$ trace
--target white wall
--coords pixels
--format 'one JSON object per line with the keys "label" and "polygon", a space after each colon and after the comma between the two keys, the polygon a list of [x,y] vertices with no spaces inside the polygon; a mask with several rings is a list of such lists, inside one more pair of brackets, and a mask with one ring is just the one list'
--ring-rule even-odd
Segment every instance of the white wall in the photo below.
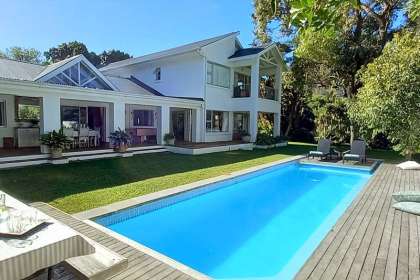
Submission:
{"label": "white wall", "polygon": [[[205,81],[203,65],[204,65],[204,58],[196,52],[192,53],[184,54],[150,62],[146,62],[122,68],[108,70],[104,72],[109,75],[116,75],[126,77],[133,75],[140,80],[163,94],[168,96],[185,97],[204,98],[204,81]],[[161,81],[156,81],[154,72],[157,67],[160,67],[161,71]]]}
{"label": "white wall", "polygon": [[0,100],[5,100],[6,102],[6,126],[4,127],[0,127],[0,147],[3,147],[3,137],[15,137],[15,132],[14,128],[15,128],[17,124],[15,122],[15,96],[13,95],[6,95],[0,94]]}

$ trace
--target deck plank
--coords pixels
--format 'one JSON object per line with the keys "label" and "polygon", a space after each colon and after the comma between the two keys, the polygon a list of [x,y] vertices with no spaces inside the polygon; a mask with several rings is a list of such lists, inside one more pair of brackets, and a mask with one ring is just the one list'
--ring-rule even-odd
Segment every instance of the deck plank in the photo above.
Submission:
{"label": "deck plank", "polygon": [[296,276],[295,280],[322,279],[345,279],[349,280],[366,279],[420,279],[420,217],[393,209],[392,193],[402,190],[420,190],[420,171],[402,170],[391,164],[382,164],[368,184],[342,216],[334,227],[324,239]]}
{"label": "deck plank", "polygon": [[[182,271],[178,270],[166,263],[161,261],[134,247],[98,229],[44,203],[34,203],[33,206],[84,235],[89,238],[128,259],[128,264],[127,268],[110,278],[110,280],[129,280],[148,279],[152,278],[157,280],[162,279],[174,280],[177,279],[199,279],[186,274]],[[58,280],[71,279],[75,279],[74,276],[68,273],[64,273]]]}

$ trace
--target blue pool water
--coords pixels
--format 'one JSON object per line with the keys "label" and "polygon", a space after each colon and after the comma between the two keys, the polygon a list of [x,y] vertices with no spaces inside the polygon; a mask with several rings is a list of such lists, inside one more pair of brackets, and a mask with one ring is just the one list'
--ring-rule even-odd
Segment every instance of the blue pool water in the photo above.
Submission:
{"label": "blue pool water", "polygon": [[368,171],[301,164],[295,162],[280,165],[196,190],[141,206],[121,211],[95,219],[100,224],[216,279],[248,279],[252,278],[279,279],[291,279],[297,272],[364,185],[371,175]]}

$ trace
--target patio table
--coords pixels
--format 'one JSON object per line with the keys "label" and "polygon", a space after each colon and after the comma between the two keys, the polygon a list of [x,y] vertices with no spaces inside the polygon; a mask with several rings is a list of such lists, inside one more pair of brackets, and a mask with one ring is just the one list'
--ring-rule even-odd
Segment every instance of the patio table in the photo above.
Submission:
{"label": "patio table", "polygon": [[[20,239],[5,237],[0,237],[0,280],[10,280],[26,278],[43,269],[49,268],[69,258],[84,255],[92,254],[96,251],[93,246],[75,231],[52,218],[37,210],[24,204],[10,196],[6,194],[6,206],[15,208],[21,211],[37,211],[38,218],[47,220],[48,224]],[[22,247],[22,239],[26,244]],[[0,190],[0,194],[5,193]]]}

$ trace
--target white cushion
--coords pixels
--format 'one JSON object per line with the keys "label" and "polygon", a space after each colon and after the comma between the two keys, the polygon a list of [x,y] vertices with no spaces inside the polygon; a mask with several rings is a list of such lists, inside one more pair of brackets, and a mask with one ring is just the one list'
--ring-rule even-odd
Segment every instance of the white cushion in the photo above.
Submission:
{"label": "white cushion", "polygon": [[396,166],[404,170],[420,170],[420,164],[414,161],[408,161],[401,163]]}

